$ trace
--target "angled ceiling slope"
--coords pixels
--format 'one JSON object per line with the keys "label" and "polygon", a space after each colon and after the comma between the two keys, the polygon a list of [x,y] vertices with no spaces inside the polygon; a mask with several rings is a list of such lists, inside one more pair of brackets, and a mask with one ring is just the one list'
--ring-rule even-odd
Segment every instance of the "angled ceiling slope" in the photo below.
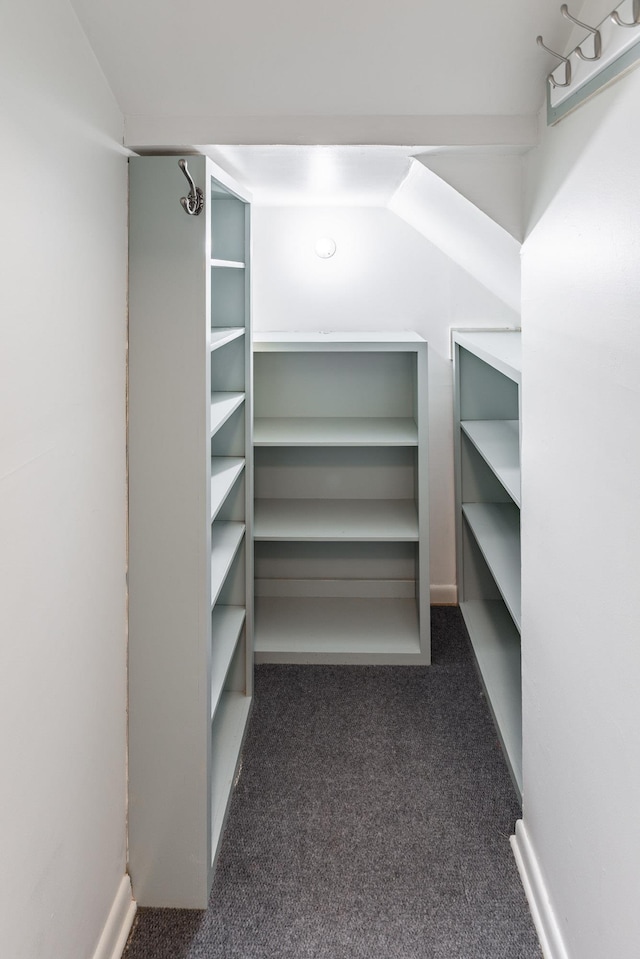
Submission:
{"label": "angled ceiling slope", "polygon": [[515,312],[519,314],[521,305],[520,288],[520,243],[493,220],[434,173],[414,159],[407,175],[388,203],[389,208],[425,237]]}

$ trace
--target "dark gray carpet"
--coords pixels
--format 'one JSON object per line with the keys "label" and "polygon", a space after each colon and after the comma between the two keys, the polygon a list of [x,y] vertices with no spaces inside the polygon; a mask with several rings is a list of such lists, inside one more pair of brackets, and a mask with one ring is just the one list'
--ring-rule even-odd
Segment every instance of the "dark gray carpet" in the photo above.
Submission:
{"label": "dark gray carpet", "polygon": [[433,609],[433,667],[258,666],[255,705],[245,747],[242,774],[234,795],[208,912],[140,909],[124,959],[537,959],[541,956],[508,841],[520,812],[471,659],[459,610],[448,608]]}

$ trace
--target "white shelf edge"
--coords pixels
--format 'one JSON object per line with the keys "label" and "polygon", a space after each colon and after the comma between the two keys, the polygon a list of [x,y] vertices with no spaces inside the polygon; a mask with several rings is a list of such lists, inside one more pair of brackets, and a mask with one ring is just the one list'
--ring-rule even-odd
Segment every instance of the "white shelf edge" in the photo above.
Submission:
{"label": "white shelf edge", "polygon": [[518,792],[522,798],[522,722],[521,661],[519,636],[510,615],[501,601],[474,600],[462,602],[460,606],[470,638],[478,668],[495,724],[498,730],[509,768]]}
{"label": "white shelf edge", "polygon": [[381,446],[416,447],[418,443],[418,430],[414,421],[408,418],[314,417],[266,418],[256,417],[254,421],[254,446],[299,446],[303,447],[320,446]]}
{"label": "white shelf edge", "polygon": [[483,556],[518,630],[521,622],[521,592],[519,511],[515,504],[504,504],[468,503],[462,505],[462,512]]}
{"label": "white shelf edge", "polygon": [[254,352],[268,352],[273,349],[292,352],[308,351],[310,346],[314,349],[339,350],[360,349],[367,346],[370,351],[380,350],[387,352],[391,351],[414,352],[427,346],[427,341],[419,334],[414,331],[325,331],[286,331],[259,331],[254,334]]}
{"label": "white shelf edge", "polygon": [[254,541],[317,542],[418,542],[419,534],[416,506],[414,500],[284,499],[256,499],[254,514]]}
{"label": "white shelf edge", "polygon": [[457,332],[453,334],[453,342],[474,355],[519,384],[521,380],[521,334],[519,330],[506,330],[501,332],[489,331],[476,331],[467,333]]}
{"label": "white shelf edge", "polygon": [[240,522],[215,522],[212,528],[211,575],[211,607],[214,607],[233,561],[245,534],[245,524]]}
{"label": "white shelf edge", "polygon": [[221,696],[212,724],[211,815],[211,835],[212,839],[211,862],[215,863],[226,819],[245,736],[252,703],[251,698],[241,693],[224,691]]}
{"label": "white shelf edge", "polygon": [[211,352],[212,352],[245,335],[245,329],[242,327],[235,327],[219,328],[213,327],[211,330]]}
{"label": "white shelf edge", "polygon": [[519,424],[517,420],[466,420],[460,422],[460,427],[516,504],[520,507],[520,491],[521,487],[519,455]]}
{"label": "white shelf edge", "polygon": [[212,612],[212,646],[211,669],[211,711],[213,720],[220,701],[226,679],[246,618],[246,611],[244,607],[234,606],[217,606]]}
{"label": "white shelf edge", "polygon": [[224,424],[229,418],[245,401],[245,394],[233,392],[215,392],[211,394],[211,414],[210,435],[213,436]]}
{"label": "white shelf edge", "polygon": [[218,258],[211,258],[210,263],[211,267],[227,269],[237,269],[241,270],[246,268],[245,262],[233,260],[229,260]]}
{"label": "white shelf edge", "polygon": [[245,461],[243,457],[213,456],[211,460],[211,517],[212,523],[236,481],[245,468]]}

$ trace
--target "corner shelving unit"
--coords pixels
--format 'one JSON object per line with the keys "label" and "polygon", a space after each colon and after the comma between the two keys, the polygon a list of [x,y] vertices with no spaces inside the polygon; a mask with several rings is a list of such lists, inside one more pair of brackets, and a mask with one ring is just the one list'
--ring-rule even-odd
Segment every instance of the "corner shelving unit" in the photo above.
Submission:
{"label": "corner shelving unit", "polygon": [[520,637],[521,607],[520,515],[520,431],[521,339],[519,331],[454,333],[454,357],[457,553],[459,601],[485,690],[517,792],[522,797],[522,705]]}
{"label": "corner shelving unit", "polygon": [[253,664],[253,554],[250,546],[253,514],[250,269],[250,195],[205,157],[188,157],[189,172],[204,194],[202,213],[189,217],[179,202],[189,188],[175,157],[136,157],[130,161],[129,540],[129,774],[129,863],[134,897],[140,906],[206,908],[251,704]]}
{"label": "corner shelving unit", "polygon": [[257,662],[388,663],[427,663],[430,659],[427,462],[427,344],[417,333],[261,333],[254,336],[254,421],[256,618],[255,648]]}

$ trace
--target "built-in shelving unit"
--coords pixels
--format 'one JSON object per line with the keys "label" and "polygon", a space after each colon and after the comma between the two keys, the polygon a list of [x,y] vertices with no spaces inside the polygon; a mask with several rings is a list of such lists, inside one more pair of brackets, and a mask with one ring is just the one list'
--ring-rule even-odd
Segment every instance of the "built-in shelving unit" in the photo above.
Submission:
{"label": "built-in shelving unit", "polygon": [[130,535],[129,600],[130,615],[129,856],[134,898],[142,906],[206,908],[251,704],[253,663],[253,554],[251,542],[253,508],[250,283],[250,196],[228,176],[202,156],[188,158],[189,171],[205,197],[201,215],[188,216],[179,200],[189,189],[176,157],[141,157],[131,159],[129,413]]}
{"label": "built-in shelving unit", "polygon": [[520,515],[520,402],[521,360],[519,331],[493,332],[454,333],[455,436],[458,580],[459,600],[485,690],[518,793],[522,796],[522,711],[520,637],[521,607]]}
{"label": "built-in shelving unit", "polygon": [[255,480],[256,660],[263,662],[388,663],[426,663],[430,660],[427,463],[427,343],[415,333],[261,333],[254,337],[254,448]]}

